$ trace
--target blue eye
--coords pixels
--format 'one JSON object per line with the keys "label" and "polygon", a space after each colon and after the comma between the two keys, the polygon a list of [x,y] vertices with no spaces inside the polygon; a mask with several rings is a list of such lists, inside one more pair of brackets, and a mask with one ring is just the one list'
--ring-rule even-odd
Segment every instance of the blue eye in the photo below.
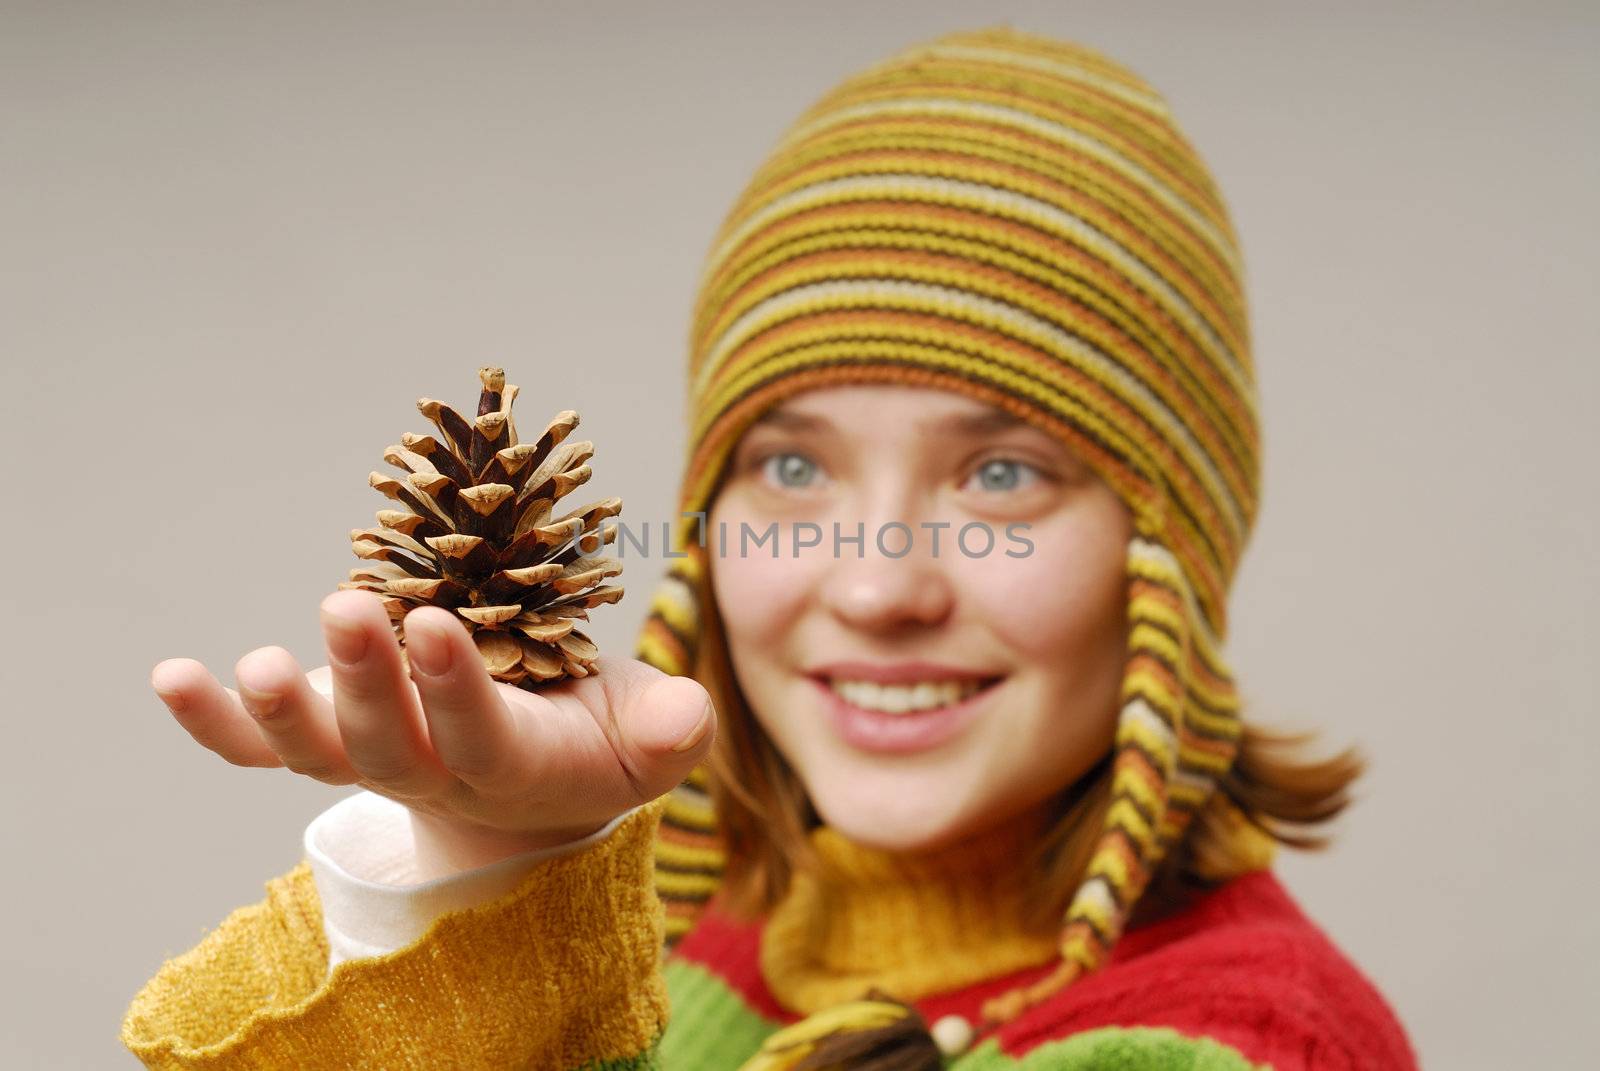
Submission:
{"label": "blue eye", "polygon": [[779,487],[796,488],[808,486],[816,473],[817,466],[809,458],[797,453],[777,453],[766,458],[762,464],[763,473],[770,482]]}
{"label": "blue eye", "polygon": [[1024,462],[1013,459],[995,458],[982,463],[974,473],[974,477],[981,489],[989,491],[1004,491],[1017,490],[1029,484],[1025,477],[1039,475],[1034,467]]}

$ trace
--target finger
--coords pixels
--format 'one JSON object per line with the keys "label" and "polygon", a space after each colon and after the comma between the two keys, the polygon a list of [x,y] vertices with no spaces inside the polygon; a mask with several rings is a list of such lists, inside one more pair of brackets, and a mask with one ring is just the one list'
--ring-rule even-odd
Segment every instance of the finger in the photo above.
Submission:
{"label": "finger", "polygon": [[487,670],[466,627],[452,613],[434,606],[414,609],[403,620],[406,648],[433,748],[443,765],[469,786],[488,795],[501,794],[523,786],[513,784],[519,773],[525,773],[517,759],[523,752],[519,744],[519,725]]}
{"label": "finger", "polygon": [[[651,800],[673,789],[711,751],[716,729],[716,714],[707,690],[691,678],[657,674],[653,680],[635,678],[620,688],[612,689],[620,759],[628,770],[640,803]],[[630,660],[620,660],[612,665],[624,665]],[[615,673],[614,681],[626,675]],[[605,677],[604,666],[598,676]]]}
{"label": "finger", "polygon": [[323,599],[320,614],[332,676],[335,718],[349,763],[372,788],[400,800],[437,798],[451,787],[456,780],[438,759],[428,741],[416,693],[408,679],[383,601],[373,593],[356,589],[341,589]]}
{"label": "finger", "polygon": [[261,736],[289,770],[331,785],[350,785],[360,781],[360,774],[351,766],[345,754],[334,716],[333,705],[308,685],[306,677],[291,654],[280,646],[258,648],[241,658],[234,668],[239,697]]}
{"label": "finger", "polygon": [[249,767],[275,767],[283,765],[278,756],[261,738],[235,692],[222,686],[199,661],[186,658],[165,659],[152,668],[150,684],[179,724],[200,744],[234,765]]}

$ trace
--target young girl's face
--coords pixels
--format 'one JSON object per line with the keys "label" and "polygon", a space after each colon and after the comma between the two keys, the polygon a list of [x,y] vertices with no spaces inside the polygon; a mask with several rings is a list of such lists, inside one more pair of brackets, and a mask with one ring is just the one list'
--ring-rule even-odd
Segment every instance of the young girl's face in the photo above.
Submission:
{"label": "young girl's face", "polygon": [[937,847],[1042,805],[1092,767],[1112,745],[1126,642],[1125,554],[1132,533],[1130,512],[1116,495],[1058,439],[998,409],[946,390],[892,385],[824,387],[794,396],[770,411],[741,438],[707,520],[711,579],[736,679],[754,715],[801,779],[822,819],[852,839],[897,851]]}

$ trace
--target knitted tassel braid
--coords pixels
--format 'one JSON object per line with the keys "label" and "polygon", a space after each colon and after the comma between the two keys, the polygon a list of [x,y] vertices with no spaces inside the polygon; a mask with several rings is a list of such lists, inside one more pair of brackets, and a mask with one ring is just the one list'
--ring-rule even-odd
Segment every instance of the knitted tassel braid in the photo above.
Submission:
{"label": "knitted tassel braid", "polygon": [[861,998],[836,1005],[769,1035],[756,1055],[743,1065],[739,1071],[833,1071],[838,1068],[871,1068],[875,1071],[938,1071],[943,1065],[942,1055],[917,1009],[873,988]]}
{"label": "knitted tassel braid", "polygon": [[[846,383],[896,383],[949,389],[1020,415],[1072,447],[1130,507],[1136,529],[1126,555],[1130,630],[1107,819],[1062,924],[1060,967],[1040,983],[990,1000],[985,1019],[1003,1023],[1105,961],[1158,863],[1185,831],[1234,759],[1241,730],[1235,684],[1222,656],[1227,591],[1259,506],[1258,418],[1240,255],[1220,193],[1158,92],[1121,64],[1080,45],[993,27],[948,34],[903,51],[838,85],[795,121],[732,208],[707,259],[690,335],[689,449],[679,497],[683,512],[705,511],[733,446],[758,414],[798,391]],[[672,794],[659,836],[657,874],[671,941],[686,932],[717,885],[723,862],[703,766]],[[678,526],[677,557],[653,598],[636,654],[669,673],[686,674],[695,663],[708,562],[693,524]]]}

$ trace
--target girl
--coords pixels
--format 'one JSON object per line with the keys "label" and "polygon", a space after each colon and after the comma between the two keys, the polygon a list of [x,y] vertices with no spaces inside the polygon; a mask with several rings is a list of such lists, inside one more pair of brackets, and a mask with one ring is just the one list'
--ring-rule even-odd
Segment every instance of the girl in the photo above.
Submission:
{"label": "girl", "polygon": [[492,683],[459,621],[430,607],[403,622],[410,678],[384,611],[370,592],[340,591],[322,603],[330,666],[306,675],[280,647],[242,658],[235,694],[189,659],[158,665],[152,683],[200,743],[240,765],[281,765],[328,783],[363,785],[306,830],[307,859],[145,985],[124,1020],[123,1040],[149,1067],[616,1068],[1411,1068],[1407,1038],[1379,993],[1299,910],[1269,870],[1276,843],[1313,847],[1360,769],[1351,754],[1315,764],[1247,722],[1223,652],[1228,587],[1258,509],[1258,422],[1240,256],[1219,191],[1154,89],[1120,64],[1079,45],[994,28],[943,35],[847,79],[794,123],[732,209],[711,250],[692,324],[690,448],[679,500],[688,516],[632,659],[602,659],[599,675],[532,694]]}

